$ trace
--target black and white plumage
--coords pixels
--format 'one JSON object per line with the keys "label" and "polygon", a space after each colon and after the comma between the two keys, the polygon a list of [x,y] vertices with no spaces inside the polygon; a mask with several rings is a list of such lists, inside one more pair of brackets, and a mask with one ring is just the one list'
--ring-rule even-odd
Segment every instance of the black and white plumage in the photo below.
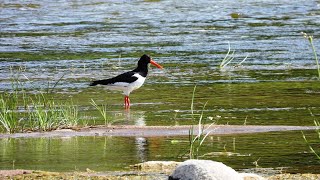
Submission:
{"label": "black and white plumage", "polygon": [[134,70],[126,72],[115,77],[108,79],[106,79],[94,81],[89,85],[91,86],[102,85],[111,90],[118,90],[123,91],[123,92],[125,96],[125,106],[126,108],[130,107],[130,101],[129,96],[132,91],[137,89],[141,87],[143,84],[147,76],[148,72],[148,64],[150,63],[161,69],[163,69],[163,67],[155,62],[151,57],[146,54],[142,56],[138,62],[138,65]]}

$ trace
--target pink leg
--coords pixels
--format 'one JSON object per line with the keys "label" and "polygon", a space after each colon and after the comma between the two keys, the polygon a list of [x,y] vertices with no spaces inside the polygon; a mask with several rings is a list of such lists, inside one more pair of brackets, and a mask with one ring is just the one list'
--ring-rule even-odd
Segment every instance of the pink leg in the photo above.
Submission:
{"label": "pink leg", "polygon": [[130,99],[128,95],[127,99],[128,107],[130,107]]}

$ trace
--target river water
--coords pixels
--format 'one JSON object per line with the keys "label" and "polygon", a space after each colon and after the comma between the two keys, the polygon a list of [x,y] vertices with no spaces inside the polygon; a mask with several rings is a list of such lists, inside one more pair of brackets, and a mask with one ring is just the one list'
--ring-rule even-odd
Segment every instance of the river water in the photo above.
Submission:
{"label": "river water", "polygon": [[[56,96],[60,100],[70,99],[80,107],[82,119],[89,119],[88,124],[104,124],[98,113],[89,102],[92,98],[99,104],[106,104],[113,124],[158,125],[171,125],[192,124],[190,107],[193,89],[197,85],[194,102],[196,112],[203,111],[206,118],[216,120],[217,124],[280,125],[313,125],[313,118],[309,112],[310,108],[316,117],[320,112],[319,103],[320,86],[313,53],[308,40],[303,37],[301,31],[313,35],[315,48],[319,50],[320,28],[320,2],[316,0],[305,1],[279,0],[211,1],[203,0],[193,1],[189,0],[181,2],[167,0],[79,1],[11,1],[2,0],[0,6],[0,91],[6,91],[12,89],[12,78],[17,78],[30,91],[51,86],[60,80],[55,88]],[[123,97],[120,93],[107,91],[101,88],[88,88],[89,82],[95,79],[108,78],[134,68],[139,57],[145,53],[150,54],[153,59],[164,66],[164,70],[152,68],[144,86],[131,94],[132,107],[130,111],[123,110]],[[227,54],[230,45],[230,57],[234,57],[233,62],[222,68],[218,67]],[[281,138],[293,140],[286,135],[280,133]],[[250,141],[246,141],[245,146],[253,148]],[[11,161],[14,155],[2,155],[7,158]],[[308,151],[307,147],[296,154]],[[274,163],[269,166],[278,167]]]}

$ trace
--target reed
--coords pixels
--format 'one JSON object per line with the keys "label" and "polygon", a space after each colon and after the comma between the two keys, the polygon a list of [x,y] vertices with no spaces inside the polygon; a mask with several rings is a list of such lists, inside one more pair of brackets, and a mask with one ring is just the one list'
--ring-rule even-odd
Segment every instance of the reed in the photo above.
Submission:
{"label": "reed", "polygon": [[105,105],[100,105],[102,106],[97,105],[95,101],[92,99],[91,100],[91,104],[98,110],[100,114],[103,118],[104,122],[104,125],[107,126],[111,125],[111,122],[109,122],[109,118],[107,112],[107,106]]}
{"label": "reed", "polygon": [[[311,152],[320,160],[320,153],[317,153],[316,151],[309,142],[306,137],[304,133],[301,130],[302,136],[304,140],[308,146]],[[314,117],[314,123],[317,128],[316,127],[316,131],[319,141],[320,144],[320,124],[318,120],[316,119],[315,118],[315,117],[312,111],[310,110],[312,109],[308,109],[311,116]]]}
{"label": "reed", "polygon": [[28,113],[29,117],[28,120],[32,126],[31,127],[33,130],[46,131],[56,128],[56,121],[59,116],[58,112],[55,105],[54,101],[48,101],[44,95],[45,94],[40,93],[40,95],[36,95],[36,99],[30,99],[32,103],[31,104],[29,107],[28,105],[29,109]]}
{"label": "reed", "polygon": [[[79,110],[78,106],[74,105],[72,100],[70,103],[65,105],[63,109],[62,107],[62,123],[68,127],[72,127],[76,126],[80,124],[79,111]],[[84,121],[83,120],[81,125],[84,125]]]}
{"label": "reed", "polygon": [[[203,105],[201,113],[199,116],[197,127],[198,128],[197,133],[198,134],[194,134],[194,125],[191,126],[189,130],[189,158],[192,159],[198,159],[199,155],[199,151],[204,142],[207,137],[212,131],[213,130],[209,131],[209,130],[213,124],[214,125],[216,123],[212,123],[209,125],[205,126],[206,123],[205,122],[203,118],[203,116],[204,110],[207,104],[207,102]],[[196,88],[196,85],[193,90],[191,106],[191,111],[193,120],[195,118],[194,109],[194,100]]]}
{"label": "reed", "polygon": [[232,51],[231,55],[230,56],[231,47],[229,42],[228,44],[228,51],[224,58],[221,62],[219,66],[220,68],[224,68],[226,66],[230,63],[231,63],[234,58],[234,56],[233,56],[235,52],[236,51]]}
{"label": "reed", "polygon": [[28,121],[29,127],[34,131],[38,130],[39,131],[48,131],[53,130],[59,128],[66,128],[73,127],[78,125],[80,121],[79,116],[78,118],[79,111],[77,106],[73,105],[73,102],[58,103],[53,99],[49,99],[45,94],[42,93],[35,95],[35,98],[31,98],[32,103],[28,107]]}
{"label": "reed", "polygon": [[19,122],[18,118],[18,114],[15,110],[17,109],[16,102],[16,97],[9,94],[5,93],[0,96],[0,122],[2,126],[0,126],[3,129],[7,132],[11,133],[15,132],[18,127]]}
{"label": "reed", "polygon": [[318,58],[317,53],[315,47],[313,43],[313,36],[309,35],[306,33],[302,32],[302,34],[309,42],[311,46],[315,59],[317,67],[318,74],[318,78],[320,81],[320,67]]}
{"label": "reed", "polygon": [[[234,55],[235,51],[234,49],[231,53],[231,47],[229,42],[228,45],[228,49],[227,53],[224,58],[221,62],[219,66],[220,69],[222,69],[226,67],[228,65],[234,60]],[[248,57],[248,54],[241,62],[237,63],[234,67],[238,67],[238,66],[242,65],[243,61],[244,63]]]}

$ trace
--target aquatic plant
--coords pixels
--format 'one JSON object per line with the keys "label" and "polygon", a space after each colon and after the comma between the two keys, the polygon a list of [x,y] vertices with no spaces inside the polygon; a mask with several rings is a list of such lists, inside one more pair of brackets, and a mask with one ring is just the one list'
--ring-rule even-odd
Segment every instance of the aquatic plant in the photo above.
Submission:
{"label": "aquatic plant", "polygon": [[[311,145],[307,139],[304,133],[301,130],[302,135],[304,140],[307,144],[312,153],[314,153],[316,157],[320,160],[320,153],[317,153],[316,151]],[[316,132],[318,136],[319,142],[320,144],[320,124],[318,120],[314,118],[314,123],[317,128],[316,127]],[[315,117],[311,110],[312,109],[309,109],[309,113],[310,113],[312,117]]]}
{"label": "aquatic plant", "polygon": [[112,123],[110,121],[109,123],[109,118],[107,112],[107,106],[105,105],[101,105],[101,107],[99,107],[93,99],[91,99],[91,103],[99,112],[103,118],[104,119],[104,123],[107,127],[108,126]]}
{"label": "aquatic plant", "polygon": [[[228,44],[228,51],[224,58],[221,62],[219,66],[220,70],[221,69],[225,67],[229,64],[234,60],[234,55],[235,51],[234,49],[230,55],[231,47],[229,42]],[[248,56],[246,56],[242,61],[235,65],[235,66],[239,66],[244,62],[245,62]]]}
{"label": "aquatic plant", "polygon": [[309,42],[312,48],[313,54],[314,54],[317,67],[318,75],[318,79],[320,79],[320,67],[318,57],[316,52],[315,47],[313,43],[313,36],[309,35],[306,33],[302,32],[302,34]]}
{"label": "aquatic plant", "polygon": [[28,105],[28,119],[30,126],[33,130],[37,130],[44,131],[51,130],[55,128],[56,128],[56,122],[60,115],[54,101],[51,101],[46,98],[43,93],[39,93],[41,94],[35,96],[35,100],[32,98],[30,98],[31,102],[32,105]]}
{"label": "aquatic plant", "polygon": [[49,99],[46,94],[40,93],[35,95],[35,98],[31,98],[31,105],[28,105],[28,117],[27,119],[29,126],[27,126],[33,130],[46,131],[64,127],[71,127],[75,126],[79,124],[79,120],[78,113],[79,111],[77,106],[73,105],[73,102],[67,103],[61,104],[63,103],[58,103],[53,99]]}
{"label": "aquatic plant", "polygon": [[0,122],[2,126],[7,132],[12,133],[16,131],[19,122],[18,119],[17,114],[14,110],[16,106],[16,98],[10,94],[4,93],[0,96]]}
{"label": "aquatic plant", "polygon": [[48,99],[46,94],[42,93],[30,95],[23,93],[24,99],[26,99],[23,104],[18,104],[17,102],[20,97],[22,97],[22,94],[18,94],[12,93],[7,94],[3,93],[0,97],[0,124],[5,131],[11,133],[22,131],[27,128],[33,131],[39,130],[40,131],[46,131],[56,129],[60,127],[71,127],[79,124],[78,112],[78,108],[71,103],[59,104],[53,99]]}
{"label": "aquatic plant", "polygon": [[[76,126],[80,124],[79,111],[78,106],[74,105],[72,100],[70,103],[65,105],[63,109],[62,107],[62,124],[63,124],[68,127],[72,127]],[[84,123],[86,122],[82,121],[82,125],[84,125]]]}
{"label": "aquatic plant", "polygon": [[[12,91],[6,91],[1,93],[0,98],[0,128],[9,133],[21,132],[27,129],[34,131],[37,130],[42,131],[46,131],[55,129],[61,127],[68,127],[76,125],[79,123],[78,112],[78,108],[71,103],[58,103],[54,98],[53,90],[57,83],[53,87],[49,89],[49,85],[45,92],[38,90],[37,92],[29,93],[24,89],[24,83],[21,83],[15,76],[11,81],[12,87]],[[29,80],[28,78],[25,79]]]}
{"label": "aquatic plant", "polygon": [[234,56],[233,56],[235,52],[234,50],[230,56],[231,47],[229,42],[228,44],[229,46],[228,51],[224,58],[221,62],[219,67],[222,68],[229,64],[234,58]]}
{"label": "aquatic plant", "polygon": [[[216,123],[212,123],[206,127],[205,128],[205,123],[203,120],[203,113],[205,108],[207,104],[207,101],[203,106],[201,113],[199,116],[197,128],[198,128],[197,134],[195,136],[194,132],[194,128],[193,124],[189,130],[189,158],[192,159],[197,158],[198,160],[199,155],[199,151],[204,141],[207,137],[212,131],[208,131],[213,124],[215,124]],[[192,119],[194,119],[195,114],[194,113],[194,100],[196,88],[196,85],[193,90],[191,106]]]}

